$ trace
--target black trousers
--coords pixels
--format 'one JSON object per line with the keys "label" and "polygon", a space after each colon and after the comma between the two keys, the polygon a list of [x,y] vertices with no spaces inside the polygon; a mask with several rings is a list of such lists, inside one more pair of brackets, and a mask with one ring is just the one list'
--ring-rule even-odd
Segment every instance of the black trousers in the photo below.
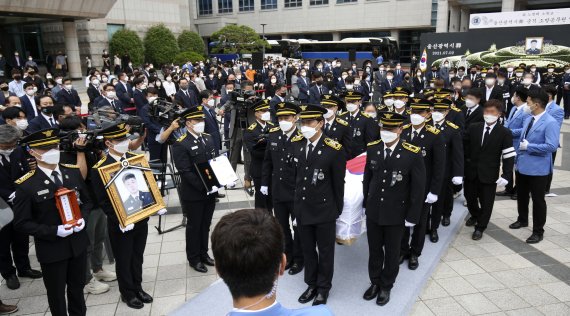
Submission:
{"label": "black trousers", "polygon": [[404,225],[388,226],[382,226],[373,221],[367,219],[367,232],[369,252],[368,271],[370,279],[372,284],[379,285],[382,289],[389,290],[392,288],[397,276],[399,272],[399,259],[401,242],[404,230]]}
{"label": "black trousers", "polygon": [[[272,209],[273,207],[271,199],[271,195],[264,195],[260,192],[261,184],[261,177],[253,177],[255,192],[255,204],[254,204],[256,209],[264,209],[272,213]],[[262,166],[255,166],[259,168]]]}
{"label": "black trousers", "polygon": [[148,232],[148,226],[146,222],[135,224],[135,229],[123,233],[119,228],[116,222],[108,220],[108,230],[112,248],[115,258],[115,264],[119,290],[125,299],[129,299],[133,297],[136,291],[142,290],[142,277],[144,253]]}
{"label": "black trousers", "polygon": [[548,176],[531,176],[522,174],[517,172],[516,174],[517,180],[517,191],[518,199],[517,197],[518,220],[523,223],[528,223],[529,205],[529,200],[532,196],[533,210],[533,232],[543,236],[544,230],[544,226],[546,221],[547,207],[545,199],[545,188],[548,180]]}
{"label": "black trousers", "polygon": [[327,292],[332,286],[332,281],[334,269],[334,257],[336,234],[336,221],[311,225],[298,225],[304,257],[305,269],[304,279],[306,284],[310,286],[314,286],[318,287],[320,292]]}
{"label": "black trousers", "polygon": [[430,219],[430,230],[438,229],[440,225],[442,217],[451,217],[454,201],[453,197],[454,191],[454,185],[451,181],[452,177],[446,176],[443,183],[441,192],[438,197],[438,201],[432,205],[431,214],[428,218]]}
{"label": "black trousers", "polygon": [[564,95],[563,100],[564,104],[563,108],[564,108],[565,117],[570,116],[570,91],[564,90]]}
{"label": "black trousers", "polygon": [[155,139],[156,135],[154,134],[149,134],[149,137],[147,137],[148,141],[147,142],[149,153],[149,160],[159,160],[164,163],[168,163],[167,162],[168,144],[162,144],[156,141]]}
{"label": "black trousers", "polygon": [[[12,223],[9,223],[0,230],[0,273],[4,279],[11,275],[15,274],[17,269],[20,272],[30,269],[30,261],[28,256],[29,252],[29,235],[14,230]],[[16,267],[12,266],[14,262]]]}
{"label": "black trousers", "polygon": [[210,227],[215,207],[215,196],[209,196],[206,200],[196,201],[184,201],[183,203],[184,211],[187,217],[186,234],[186,252],[187,258],[190,264],[194,265],[200,262],[207,257],[208,246]]}
{"label": "black trousers", "polygon": [[486,229],[490,219],[495,199],[496,183],[487,184],[485,183],[481,183],[477,178],[472,180],[466,180],[464,184],[464,191],[467,204],[471,216],[477,219],[476,229],[483,232]]}
{"label": "black trousers", "polygon": [[[428,217],[432,204],[424,203],[420,217],[419,221],[413,228],[405,227],[403,233],[401,241],[401,254],[405,256],[412,254],[420,256],[424,246],[426,237],[426,232],[428,221]],[[411,234],[411,240],[409,239]],[[413,233],[410,232],[413,230]]]}
{"label": "black trousers", "polygon": [[[52,315],[57,316],[78,315],[86,315],[86,307],[83,293],[83,289],[85,285],[86,262],[87,258],[86,251],[78,256],[52,263],[40,263],[43,274],[43,279],[47,292],[49,306]],[[66,291],[67,293],[67,306],[66,303]]]}
{"label": "black trousers", "polygon": [[[553,172],[552,172],[547,176],[547,180],[545,192],[548,193],[550,192],[552,180],[553,178]],[[552,153],[552,159],[553,165],[556,157],[556,153],[557,153],[556,151]]]}
{"label": "black trousers", "polygon": [[288,261],[290,260],[301,265],[304,263],[304,259],[300,239],[299,231],[297,226],[293,226],[293,234],[291,233],[290,220],[291,222],[295,220],[294,212],[294,201],[288,202],[277,202],[273,205],[275,216],[282,228],[284,235],[284,250]]}

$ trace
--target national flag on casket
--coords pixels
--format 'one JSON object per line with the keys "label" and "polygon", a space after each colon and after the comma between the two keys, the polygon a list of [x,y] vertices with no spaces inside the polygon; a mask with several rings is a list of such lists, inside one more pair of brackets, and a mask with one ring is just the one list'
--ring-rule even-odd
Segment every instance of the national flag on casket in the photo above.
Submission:
{"label": "national flag on casket", "polygon": [[362,207],[363,197],[362,181],[366,162],[366,152],[346,162],[346,169],[345,180],[344,201],[343,210],[336,223],[336,238],[337,242],[348,245],[352,244],[360,235],[366,232],[365,219],[366,218]]}

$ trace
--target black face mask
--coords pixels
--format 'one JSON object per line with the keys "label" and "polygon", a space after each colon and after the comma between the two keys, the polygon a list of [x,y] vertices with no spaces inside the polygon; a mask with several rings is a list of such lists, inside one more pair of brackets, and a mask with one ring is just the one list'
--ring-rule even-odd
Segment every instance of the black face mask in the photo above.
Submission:
{"label": "black face mask", "polygon": [[476,74],[476,71],[473,70],[469,72],[472,74]]}
{"label": "black face mask", "polygon": [[282,92],[284,93],[279,93],[280,98],[281,97],[285,97],[286,96],[286,92]]}
{"label": "black face mask", "polygon": [[1,90],[4,91],[8,91],[9,89],[9,88],[7,85],[6,87],[2,87]]}
{"label": "black face mask", "polygon": [[16,80],[21,80],[22,76],[21,78],[21,75],[17,75],[13,76],[13,79]]}
{"label": "black face mask", "polygon": [[41,112],[47,115],[51,115],[53,112],[53,107],[49,106],[51,107],[45,107],[41,108]]}

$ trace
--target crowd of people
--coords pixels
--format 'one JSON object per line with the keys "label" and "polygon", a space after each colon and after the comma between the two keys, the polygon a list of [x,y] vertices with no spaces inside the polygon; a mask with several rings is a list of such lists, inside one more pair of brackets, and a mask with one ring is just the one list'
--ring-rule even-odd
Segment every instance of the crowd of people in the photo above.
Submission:
{"label": "crowd of people", "polygon": [[[480,240],[489,223],[496,194],[517,199],[518,218],[509,228],[518,229],[529,225],[529,199],[533,206],[533,231],[526,243],[538,243],[543,239],[546,216],[545,195],[549,194],[562,121],[570,116],[570,64],[560,73],[550,64],[542,74],[533,64],[454,67],[446,61],[425,71],[403,68],[401,64],[348,63],[339,59],[317,61],[266,58],[258,70],[247,60],[221,62],[215,59],[180,65],[163,65],[159,71],[151,63],[134,67],[127,56],[111,58],[105,50],[103,69],[89,68],[85,81],[89,101],[85,104],[71,81],[60,68],[41,75],[37,65],[18,64],[10,70],[11,80],[0,80],[1,124],[0,128],[1,196],[14,210],[14,221],[1,229],[0,272],[11,290],[19,287],[18,277],[44,278],[52,315],[85,314],[86,308],[82,291],[97,295],[109,290],[108,281],[118,280],[121,298],[130,308],[140,308],[154,299],[141,288],[143,259],[148,229],[147,220],[121,227],[97,169],[136,155],[128,151],[144,147],[150,160],[168,163],[170,156],[182,180],[178,188],[181,205],[188,222],[186,229],[186,255],[191,268],[204,273],[213,265],[230,287],[236,309],[269,310],[276,308],[273,285],[285,270],[292,275],[303,272],[307,289],[299,296],[299,303],[326,304],[334,275],[335,221],[343,211],[344,181],[347,160],[367,154],[362,188],[369,250],[368,269],[371,284],[362,297],[381,306],[387,304],[400,267],[405,261],[409,270],[417,270],[426,238],[434,243],[439,241],[438,228],[450,225],[455,197],[462,189],[470,215],[465,224],[474,227],[473,240]],[[252,262],[266,272],[260,284],[240,284],[252,269],[227,251],[241,252],[237,238],[223,242],[235,230],[225,227],[212,237],[214,260],[208,255],[210,226],[221,187],[204,187],[196,166],[226,152],[235,171],[241,160],[244,165],[244,188],[255,197],[255,207],[267,212],[235,215],[266,225],[280,224],[282,235],[269,237],[278,250],[251,244],[252,254],[243,261],[266,257],[266,262]],[[79,194],[83,220],[74,227],[63,224],[56,211],[54,193],[60,186],[73,187]],[[89,116],[109,114],[111,122],[98,131],[103,139],[101,146],[88,146],[85,136],[90,129]],[[165,127],[150,111],[157,102],[175,106],[178,116]],[[120,114],[139,115],[147,130],[130,137],[130,124],[111,120]],[[31,269],[28,257],[28,236],[33,236],[41,271]],[[103,248],[116,263],[115,272],[102,269]],[[71,132],[80,135],[63,149],[63,135]],[[17,307],[1,304],[0,312],[14,311]],[[317,308],[314,315],[328,315],[328,309]],[[559,106],[563,98],[565,109]]]}

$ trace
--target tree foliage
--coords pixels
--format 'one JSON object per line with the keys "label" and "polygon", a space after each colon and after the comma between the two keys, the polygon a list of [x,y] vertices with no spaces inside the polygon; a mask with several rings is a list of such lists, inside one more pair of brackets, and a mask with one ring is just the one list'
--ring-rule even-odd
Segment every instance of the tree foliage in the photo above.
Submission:
{"label": "tree foliage", "polygon": [[204,56],[205,55],[194,52],[189,51],[185,51],[177,54],[174,59],[174,63],[178,65],[180,65],[184,64],[189,61],[193,62],[192,63],[205,60]]}
{"label": "tree foliage", "polygon": [[143,44],[140,38],[135,31],[127,29],[123,29],[114,33],[109,43],[109,48],[111,55],[117,55],[121,57],[126,54],[128,54],[133,64],[138,65],[142,63],[144,59],[144,49]]}
{"label": "tree foliage", "polygon": [[212,51],[216,53],[248,53],[260,51],[264,45],[268,48],[270,47],[265,39],[261,39],[259,34],[255,32],[255,30],[250,27],[243,25],[228,25],[212,34],[212,41],[218,41],[219,43]]}
{"label": "tree foliage", "polygon": [[160,65],[172,62],[179,51],[177,40],[173,33],[163,24],[159,24],[150,27],[147,32],[144,38],[145,56],[146,61],[149,62]]}
{"label": "tree foliage", "polygon": [[203,39],[199,35],[198,33],[187,30],[184,30],[179,34],[178,39],[178,45],[181,52],[185,52],[189,51],[194,52],[201,54],[205,54],[205,47]]}

